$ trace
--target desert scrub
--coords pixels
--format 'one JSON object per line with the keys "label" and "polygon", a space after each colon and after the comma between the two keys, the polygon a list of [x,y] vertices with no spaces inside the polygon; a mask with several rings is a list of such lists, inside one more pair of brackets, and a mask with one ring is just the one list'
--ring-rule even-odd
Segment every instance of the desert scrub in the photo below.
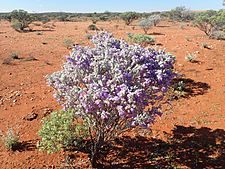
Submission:
{"label": "desert scrub", "polygon": [[145,43],[150,44],[155,42],[155,41],[154,37],[148,35],[140,34],[136,34],[128,33],[128,37],[129,41],[133,42],[134,43],[141,44]]}
{"label": "desert scrub", "polygon": [[43,123],[42,127],[38,134],[41,138],[41,140],[37,145],[38,149],[44,151],[42,150],[49,152],[47,153],[52,153],[69,147],[70,146],[77,146],[81,145],[81,143],[87,136],[88,130],[85,126],[85,125],[77,123],[76,124],[74,123],[75,119],[75,114],[73,110],[68,110],[66,111],[60,111],[51,113],[50,117],[47,117],[42,121]]}
{"label": "desert scrub", "polygon": [[20,139],[19,137],[19,133],[17,133],[11,128],[10,127],[4,135],[2,132],[0,134],[1,140],[4,144],[4,146],[5,146],[7,150],[15,151],[19,145],[20,144],[19,139]]}
{"label": "desert scrub", "polygon": [[20,59],[18,53],[17,52],[13,52],[11,53],[9,58],[16,59]]}
{"label": "desert scrub", "polygon": [[192,63],[196,62],[197,56],[193,53],[189,53],[185,58],[186,60]]}
{"label": "desert scrub", "polygon": [[63,42],[64,46],[68,49],[71,49],[72,48],[74,43],[73,40],[67,38],[66,39],[65,38]]}
{"label": "desert scrub", "polygon": [[95,31],[99,30],[95,24],[92,24],[88,26],[88,29],[91,30],[97,30]]}
{"label": "desert scrub", "polygon": [[137,126],[148,127],[154,122],[156,117],[162,115],[161,104],[165,94],[168,90],[175,75],[173,68],[175,57],[168,53],[162,50],[146,49],[136,44],[130,45],[123,40],[119,40],[113,37],[112,34],[105,32],[100,32],[92,37],[92,42],[95,47],[83,47],[78,45],[74,46],[72,53],[67,58],[61,71],[58,71],[48,76],[48,82],[55,90],[55,97],[59,103],[63,105],[66,111],[70,109],[76,110],[75,115],[82,119],[87,121],[91,143],[90,152],[90,158],[93,165],[95,166],[98,160],[98,156],[103,146],[112,141],[124,132]]}

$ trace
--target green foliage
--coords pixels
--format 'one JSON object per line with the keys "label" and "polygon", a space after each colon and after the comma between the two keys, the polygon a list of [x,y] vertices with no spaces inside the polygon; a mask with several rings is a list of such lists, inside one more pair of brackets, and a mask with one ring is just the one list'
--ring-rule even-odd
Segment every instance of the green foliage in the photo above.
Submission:
{"label": "green foliage", "polygon": [[192,12],[188,9],[183,6],[179,7],[175,7],[177,8],[171,10],[169,13],[169,17],[171,20],[180,21],[189,21],[194,19],[194,13]]}
{"label": "green foliage", "polygon": [[26,11],[22,10],[15,10],[11,12],[10,15],[12,22],[12,26],[15,30],[19,31],[23,31],[25,28],[29,27],[29,24],[33,21],[33,17]]}
{"label": "green foliage", "polygon": [[122,13],[120,16],[121,19],[125,21],[126,25],[130,25],[133,21],[139,17],[139,15],[135,12],[124,12],[126,13]]}
{"label": "green foliage", "polygon": [[99,30],[95,24],[92,24],[88,26],[88,29],[91,30]]}
{"label": "green foliage", "polygon": [[201,30],[205,32],[205,35],[206,33],[210,38],[214,31],[218,31],[223,29],[225,25],[225,10],[216,11],[210,10],[208,11],[199,13],[196,17],[194,21],[195,26],[196,26]]}
{"label": "green foliage", "polygon": [[74,44],[73,40],[66,38],[68,39],[64,39],[63,43],[68,49],[72,48],[73,44]]}
{"label": "green foliage", "polygon": [[22,23],[17,20],[13,20],[11,23],[11,27],[15,30],[19,32],[23,30],[23,27]]}
{"label": "green foliage", "polygon": [[74,111],[70,110],[66,111],[53,112],[50,116],[51,117],[46,117],[43,121],[43,125],[41,129],[38,134],[41,138],[41,140],[42,141],[38,142],[37,148],[38,146],[39,150],[46,151],[50,153],[56,152],[69,147],[70,146],[77,146],[81,145],[82,141],[86,138],[88,137],[88,127],[83,124],[79,124],[79,123],[75,124],[74,121],[75,120]]}
{"label": "green foliage", "polygon": [[19,142],[19,134],[14,132],[15,131],[11,128],[10,127],[4,136],[4,134],[0,134],[1,138],[2,141],[7,149],[8,150],[12,150],[12,151],[16,150],[17,146],[18,148]]}
{"label": "green foliage", "polygon": [[129,33],[128,35],[128,39],[132,42],[140,44],[145,43],[151,43],[155,42],[155,40],[152,36],[141,34],[133,34]]}

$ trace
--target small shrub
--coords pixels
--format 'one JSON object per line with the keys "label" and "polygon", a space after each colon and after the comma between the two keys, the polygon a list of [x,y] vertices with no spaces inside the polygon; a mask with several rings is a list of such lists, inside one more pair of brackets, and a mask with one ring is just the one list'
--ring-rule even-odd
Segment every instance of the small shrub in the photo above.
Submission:
{"label": "small shrub", "polygon": [[42,127],[38,134],[41,138],[41,140],[37,145],[38,149],[43,151],[47,151],[48,153],[52,153],[69,147],[70,146],[77,146],[81,145],[81,143],[88,135],[88,128],[87,128],[82,124],[74,124],[75,116],[74,111],[70,110],[66,111],[62,111],[56,112],[51,113],[50,117],[47,117],[42,121],[43,123]]}
{"label": "small shrub", "polygon": [[196,59],[198,57],[194,54],[189,53],[185,58],[186,60],[192,63],[196,62]]}
{"label": "small shrub", "polygon": [[0,134],[2,142],[3,142],[7,150],[12,150],[12,151],[16,150],[19,145],[19,135],[18,133],[14,133],[16,132],[11,128],[10,127],[4,136],[4,134]]}
{"label": "small shrub", "polygon": [[92,24],[88,26],[88,29],[91,30],[97,30],[95,31],[99,30],[95,24]]}
{"label": "small shrub", "polygon": [[200,45],[204,48],[211,49],[211,48],[208,44],[204,42],[205,43],[203,43]]}
{"label": "small shrub", "polygon": [[126,25],[130,25],[134,20],[138,18],[139,15],[135,12],[124,12],[126,13],[122,13],[120,16],[121,19],[125,21]]}
{"label": "small shrub", "polygon": [[223,31],[213,31],[210,36],[210,38],[218,40],[225,40],[225,32]]}
{"label": "small shrub", "polygon": [[155,42],[155,40],[152,36],[141,34],[134,34],[128,33],[128,38],[131,42],[140,44],[145,43],[151,44],[151,43]]}
{"label": "small shrub", "polygon": [[18,54],[14,52],[10,54],[10,58],[15,59],[20,59]]}
{"label": "small shrub", "polygon": [[72,48],[74,43],[73,40],[69,39],[64,39],[63,43],[65,47],[66,46],[68,49]]}
{"label": "small shrub", "polygon": [[186,25],[183,21],[182,24],[181,22],[179,26],[180,28],[181,29],[185,29]]}
{"label": "small shrub", "polygon": [[11,27],[15,30],[19,32],[21,32],[23,28],[23,27],[22,23],[17,20],[13,20],[11,24]]}

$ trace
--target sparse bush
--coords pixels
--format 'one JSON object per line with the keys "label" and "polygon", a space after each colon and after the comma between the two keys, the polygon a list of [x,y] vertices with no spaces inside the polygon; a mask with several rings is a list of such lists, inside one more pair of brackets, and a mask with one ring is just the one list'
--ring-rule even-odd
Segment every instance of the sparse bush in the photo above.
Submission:
{"label": "sparse bush", "polygon": [[51,113],[50,117],[47,117],[42,121],[43,123],[42,127],[38,134],[41,138],[41,142],[38,142],[37,147],[41,150],[49,152],[47,153],[52,153],[60,150],[70,146],[79,146],[84,139],[87,138],[88,134],[88,128],[86,128],[83,124],[75,123],[77,124],[74,123],[75,117],[74,111],[70,110],[66,111],[62,111],[56,112]]}
{"label": "sparse bush", "polygon": [[140,44],[145,43],[150,44],[154,42],[155,42],[155,40],[152,36],[141,34],[134,34],[128,33],[128,39],[132,42]]}
{"label": "sparse bush", "polygon": [[15,10],[11,12],[10,15],[12,22],[12,26],[15,30],[20,31],[24,31],[24,29],[29,27],[29,25],[33,20],[32,16],[26,11],[22,10]]}
{"label": "sparse bush", "polygon": [[64,39],[63,43],[68,49],[72,48],[74,43],[73,40],[66,38],[68,39]]}
{"label": "sparse bush", "polygon": [[88,29],[91,30],[97,30],[95,31],[99,30],[96,25],[92,24],[88,26]]}
{"label": "sparse bush", "polygon": [[125,21],[126,25],[130,25],[134,20],[138,18],[139,15],[135,12],[124,12],[126,13],[122,13],[120,16],[121,19]]}
{"label": "sparse bush", "polygon": [[176,99],[178,99],[182,97],[185,97],[187,93],[186,93],[185,89],[186,91],[186,86],[185,82],[181,80],[181,81],[176,82],[178,81],[173,82],[174,84],[172,86],[172,97]]}
{"label": "sparse bush", "polygon": [[85,36],[88,40],[92,39],[92,36],[94,36],[90,34],[86,34]]}
{"label": "sparse bush", "polygon": [[160,15],[152,15],[147,18],[142,19],[139,23],[139,25],[144,31],[146,35],[148,31],[152,26],[156,26],[160,21],[161,20]]}
{"label": "sparse bush", "polygon": [[10,54],[10,58],[15,59],[20,59],[18,54],[15,52],[14,52]]}
{"label": "sparse bush", "polygon": [[7,150],[12,150],[12,151],[16,150],[17,146],[18,148],[19,142],[19,135],[18,133],[14,133],[16,132],[11,128],[9,128],[5,135],[2,133],[0,133],[1,139],[5,146]]}
{"label": "sparse bush", "polygon": [[[105,144],[113,140],[122,133],[136,126],[141,126],[146,127],[151,125],[157,116],[162,114],[160,107],[164,95],[168,89],[174,76],[173,65],[175,58],[171,55],[161,50],[149,49],[142,48],[140,45],[128,45],[125,41],[116,39],[110,34],[106,32],[101,32],[91,38],[95,46],[93,48],[89,47],[75,46],[72,53],[68,58],[61,71],[56,72],[48,76],[48,82],[55,90],[55,96],[58,101],[63,104],[65,110],[73,109],[75,114],[81,119],[87,120],[91,142],[91,161],[94,166],[98,157],[97,155]],[[50,134],[51,130],[45,134],[50,138],[54,133]],[[57,123],[60,127],[62,123]],[[70,116],[68,120],[73,119]],[[53,126],[48,128],[54,129]]]}
{"label": "sparse bush", "polygon": [[223,31],[213,31],[210,36],[210,38],[218,40],[225,40],[225,32]]}
{"label": "sparse bush", "polygon": [[67,19],[68,15],[64,14],[62,14],[56,18],[58,21],[62,22],[69,21]]}
{"label": "sparse bush", "polygon": [[219,31],[223,29],[225,25],[225,10],[215,11],[210,10],[208,11],[199,13],[196,17],[194,23],[199,29],[205,32],[205,34],[209,36],[210,37],[212,37],[213,32]]}
{"label": "sparse bush", "polygon": [[196,60],[197,56],[195,54],[189,53],[185,58],[186,60],[192,63],[196,62]]}
{"label": "sparse bush", "polygon": [[153,25],[153,22],[150,20],[148,19],[150,18],[145,18],[147,19],[143,19],[139,22],[139,26],[142,28],[145,33],[146,35],[148,31]]}
{"label": "sparse bush", "polygon": [[152,21],[153,25],[153,26],[157,26],[157,25],[161,20],[161,16],[159,15],[151,15],[148,19]]}
{"label": "sparse bush", "polygon": [[188,9],[183,6],[179,7],[175,7],[177,8],[173,9],[169,12],[169,16],[171,20],[178,21],[189,21],[194,19],[194,13],[192,12]]}
{"label": "sparse bush", "polygon": [[211,47],[206,43],[204,42],[200,45],[204,48],[211,49]]}

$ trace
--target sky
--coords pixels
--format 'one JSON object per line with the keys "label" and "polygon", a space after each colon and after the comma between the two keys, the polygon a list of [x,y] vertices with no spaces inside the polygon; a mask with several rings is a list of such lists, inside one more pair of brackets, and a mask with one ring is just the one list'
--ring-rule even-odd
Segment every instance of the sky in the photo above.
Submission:
{"label": "sky", "polygon": [[147,12],[158,11],[169,10],[178,6],[184,6],[190,9],[194,10],[221,9],[225,7],[222,4],[224,0],[0,0],[0,12],[10,12],[15,9],[22,9],[31,12],[89,12],[106,12],[104,11],[117,12],[131,11],[142,12]]}

